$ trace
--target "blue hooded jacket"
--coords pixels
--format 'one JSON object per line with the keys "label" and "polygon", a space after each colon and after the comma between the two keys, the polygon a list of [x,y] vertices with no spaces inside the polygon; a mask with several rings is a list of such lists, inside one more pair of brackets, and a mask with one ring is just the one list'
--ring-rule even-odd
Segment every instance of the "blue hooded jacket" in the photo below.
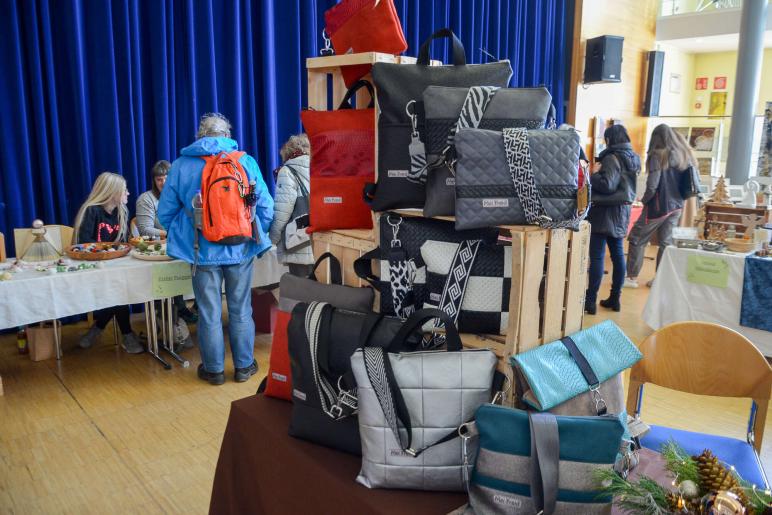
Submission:
{"label": "blue hooded jacket", "polygon": [[[167,231],[167,253],[171,256],[192,264],[195,260],[194,241],[194,230],[192,200],[201,187],[202,172],[206,162],[200,157],[238,150],[238,145],[235,140],[223,137],[203,137],[183,149],[180,157],[173,162],[160,198],[157,215],[160,222]],[[253,241],[236,245],[224,245],[210,242],[199,234],[198,265],[228,265],[237,264],[261,255],[272,246],[268,234],[273,217],[274,203],[255,160],[246,153],[239,161],[251,181],[255,179],[257,200],[255,211],[258,220],[260,242]]]}

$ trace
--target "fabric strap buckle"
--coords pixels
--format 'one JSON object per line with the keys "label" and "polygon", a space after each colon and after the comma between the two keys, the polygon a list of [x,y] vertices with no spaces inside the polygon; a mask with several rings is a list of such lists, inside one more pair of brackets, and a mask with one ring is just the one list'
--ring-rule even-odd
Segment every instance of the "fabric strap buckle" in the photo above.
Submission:
{"label": "fabric strap buckle", "polygon": [[607,406],[605,401],[602,397],[599,390],[599,384],[594,384],[589,387],[590,391],[592,392],[592,396],[595,404],[596,411],[599,417],[607,413]]}

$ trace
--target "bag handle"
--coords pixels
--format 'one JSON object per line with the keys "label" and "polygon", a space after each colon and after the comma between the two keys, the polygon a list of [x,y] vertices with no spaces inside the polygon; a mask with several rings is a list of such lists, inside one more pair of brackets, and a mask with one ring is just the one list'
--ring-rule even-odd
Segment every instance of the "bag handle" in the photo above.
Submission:
{"label": "bag handle", "polygon": [[374,108],[375,102],[375,95],[373,85],[367,80],[360,79],[351,86],[347,91],[338,109],[354,109],[350,101],[359,89],[366,86],[371,98],[368,108]]}
{"label": "bag handle", "polygon": [[330,276],[331,284],[341,285],[343,284],[341,266],[339,261],[331,252],[324,252],[316,261],[308,277],[310,279],[318,282],[316,275],[316,270],[324,260],[329,259],[330,261]]}
{"label": "bag handle", "polygon": [[535,510],[545,515],[550,515],[555,512],[558,490],[559,454],[559,436],[556,416],[548,412],[540,413],[528,412],[531,444],[531,479],[530,490]]}
{"label": "bag handle", "polygon": [[373,287],[378,288],[379,284],[379,278],[372,273],[372,261],[381,259],[382,255],[380,247],[376,247],[376,248],[365,253],[354,261],[354,270],[356,275],[360,278],[370,283]]}
{"label": "bag handle", "polygon": [[303,197],[309,197],[309,191],[305,186],[299,174],[295,168],[291,165],[285,163],[284,165],[290,172],[298,186],[300,190]]}
{"label": "bag handle", "polygon": [[446,312],[433,308],[425,308],[415,312],[406,320],[392,340],[390,346],[400,344],[404,345],[406,341],[417,329],[421,327],[428,321],[439,318],[445,327],[445,336],[447,344],[447,351],[461,351],[463,347],[461,341],[459,334],[454,321]]}
{"label": "bag handle", "polygon": [[575,362],[588,385],[594,399],[597,415],[600,416],[606,415],[607,411],[607,407],[605,402],[601,396],[599,390],[600,382],[597,376],[591,366],[574,341],[570,336],[566,336],[559,341],[564,345]]}
{"label": "bag handle", "polygon": [[416,64],[427,66],[431,63],[429,57],[431,43],[434,39],[447,38],[451,39],[452,45],[452,60],[454,66],[462,66],[466,65],[466,59],[465,50],[463,44],[458,37],[454,34],[450,28],[443,28],[433,33],[428,39],[424,41],[420,48]]}

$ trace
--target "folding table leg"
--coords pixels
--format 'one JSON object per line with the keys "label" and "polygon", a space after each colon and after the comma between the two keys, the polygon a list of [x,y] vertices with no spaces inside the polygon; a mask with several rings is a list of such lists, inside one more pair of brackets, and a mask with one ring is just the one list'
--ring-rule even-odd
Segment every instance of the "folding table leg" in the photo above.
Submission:
{"label": "folding table leg", "polygon": [[165,311],[168,316],[163,322],[164,324],[164,333],[168,332],[168,339],[164,338],[168,345],[165,343],[162,348],[176,360],[182,364],[183,368],[188,368],[190,364],[189,361],[178,355],[174,350],[174,318],[175,318],[173,306],[173,298],[169,298],[162,301],[162,305],[166,303]]}
{"label": "folding table leg", "polygon": [[54,339],[56,355],[56,360],[61,360],[61,354],[62,356],[61,347],[60,322],[56,319],[53,320]]}
{"label": "folding table leg", "polygon": [[160,356],[158,350],[157,330],[156,321],[156,313],[154,301],[151,301],[146,304],[146,309],[150,308],[150,313],[149,317],[150,321],[150,327],[148,327],[148,350],[151,355],[163,365],[164,369],[169,370],[171,369],[171,365],[162,358]]}

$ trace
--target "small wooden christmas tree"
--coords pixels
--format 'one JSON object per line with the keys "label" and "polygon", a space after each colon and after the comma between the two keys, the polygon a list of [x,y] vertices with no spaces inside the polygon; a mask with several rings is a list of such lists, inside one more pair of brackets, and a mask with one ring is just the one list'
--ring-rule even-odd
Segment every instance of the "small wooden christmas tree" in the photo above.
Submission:
{"label": "small wooden christmas tree", "polygon": [[725,180],[722,175],[718,180],[714,189],[710,197],[707,201],[707,203],[715,204],[732,205],[728,191],[726,185]]}

